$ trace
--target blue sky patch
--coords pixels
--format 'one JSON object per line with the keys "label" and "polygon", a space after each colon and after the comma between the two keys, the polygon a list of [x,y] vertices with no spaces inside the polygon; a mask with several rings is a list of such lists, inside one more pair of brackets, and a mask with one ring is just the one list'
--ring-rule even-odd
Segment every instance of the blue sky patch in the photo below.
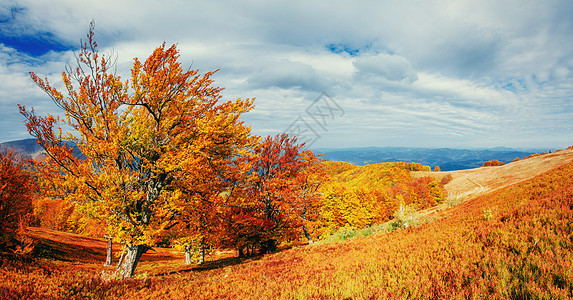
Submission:
{"label": "blue sky patch", "polygon": [[52,34],[48,33],[32,36],[10,36],[0,35],[0,43],[6,46],[17,50],[17,51],[26,53],[34,57],[42,56],[50,51],[54,51],[58,52],[70,50],[74,49],[74,47],[58,42],[56,38]]}
{"label": "blue sky patch", "polygon": [[[365,49],[356,48],[351,47],[350,45],[344,44],[331,43],[326,45],[326,48],[330,51],[337,54],[343,53],[347,53],[351,56],[355,56],[359,54],[360,52],[364,50]],[[364,48],[366,49],[367,48],[369,47]]]}

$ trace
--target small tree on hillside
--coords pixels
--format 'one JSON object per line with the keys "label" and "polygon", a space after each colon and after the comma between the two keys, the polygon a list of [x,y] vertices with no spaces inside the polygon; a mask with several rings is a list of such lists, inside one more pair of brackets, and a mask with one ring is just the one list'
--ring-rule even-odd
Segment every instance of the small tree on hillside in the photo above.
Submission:
{"label": "small tree on hillside", "polygon": [[[195,70],[183,70],[178,60],[179,54],[175,45],[168,48],[163,44],[143,63],[135,58],[131,72],[131,80],[122,82],[120,77],[114,74],[112,60],[98,52],[97,45],[93,39],[94,29],[92,22],[88,37],[77,57],[77,67],[66,69],[62,76],[67,96],[33,73],[32,78],[65,114],[63,118],[51,116],[41,117],[21,106],[21,113],[26,117],[28,130],[38,141],[47,153],[46,163],[37,165],[50,184],[46,186],[52,194],[80,204],[93,215],[107,222],[110,235],[126,244],[116,272],[119,278],[131,277],[141,256],[181,220],[188,221],[184,214],[204,204],[221,201],[221,193],[229,188],[235,173],[234,160],[249,148],[257,140],[250,135],[250,130],[238,118],[253,107],[251,99],[222,102],[220,94],[221,88],[213,86],[212,71],[201,75]],[[75,141],[85,158],[77,158],[63,140]],[[59,120],[74,129],[66,134],[55,129]]]}
{"label": "small tree on hillside", "polygon": [[298,173],[293,182],[294,187],[293,192],[298,193],[295,197],[293,204],[292,202],[293,211],[299,218],[301,221],[301,228],[309,243],[312,244],[313,240],[307,224],[316,220],[319,218],[319,211],[321,204],[321,193],[318,191],[326,177],[325,171],[319,163],[321,160],[311,151],[308,150],[301,153],[301,157],[305,163],[305,164]]}

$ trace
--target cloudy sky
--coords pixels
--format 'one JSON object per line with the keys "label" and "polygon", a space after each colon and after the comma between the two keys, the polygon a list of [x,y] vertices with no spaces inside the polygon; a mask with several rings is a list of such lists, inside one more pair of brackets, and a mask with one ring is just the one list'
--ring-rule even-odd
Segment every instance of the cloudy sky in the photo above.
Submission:
{"label": "cloudy sky", "polygon": [[57,83],[65,65],[73,62],[73,53],[87,33],[90,20],[96,21],[96,39],[103,52],[113,50],[118,56],[118,73],[127,78],[134,56],[144,60],[160,43],[177,44],[184,64],[204,72],[219,69],[215,77],[216,84],[224,88],[225,99],[255,98],[255,108],[243,118],[258,135],[296,132],[312,143],[312,148],[386,146],[475,148],[504,146],[519,148],[563,148],[573,143],[573,1],[483,0],[467,1],[282,1],[86,0],[3,0],[0,5],[0,142],[29,138],[17,107],[18,103],[34,108],[40,113],[59,113],[51,101],[28,77],[30,70]]}

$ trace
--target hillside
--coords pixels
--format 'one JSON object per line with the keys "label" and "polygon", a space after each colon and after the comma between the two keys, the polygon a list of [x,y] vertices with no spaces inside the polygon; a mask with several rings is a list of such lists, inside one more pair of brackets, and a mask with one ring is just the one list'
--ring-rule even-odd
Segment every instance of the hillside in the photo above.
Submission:
{"label": "hillside", "polygon": [[[71,261],[65,261],[67,256],[26,264],[3,259],[0,271],[0,299],[32,298],[78,299],[82,298],[171,299],[409,299],[571,299],[573,295],[573,228],[573,151],[569,150],[532,158],[500,167],[489,167],[464,171],[435,173],[431,176],[450,174],[455,178],[447,186],[455,193],[467,197],[466,201],[456,206],[431,213],[435,221],[390,232],[373,230],[370,236],[336,244],[319,243],[244,260],[222,260],[208,268],[182,267],[182,255],[170,254],[145,256],[135,279],[126,281],[103,280],[100,274],[103,267],[95,267],[101,255],[92,255],[90,251],[102,253],[102,242],[90,244],[88,240],[43,230],[32,230],[31,235],[59,242],[60,253],[77,252]],[[95,257],[90,263],[75,258],[83,255]]]}
{"label": "hillside", "polygon": [[477,197],[496,190],[534,177],[560,166],[573,162],[573,150],[562,150],[554,153],[547,154],[513,162],[507,164],[502,166],[492,167],[484,167],[465,170],[442,172],[413,172],[413,176],[418,177],[427,176],[431,176],[439,179],[448,174],[452,175],[453,179],[445,187],[452,197],[459,197],[468,199]]}

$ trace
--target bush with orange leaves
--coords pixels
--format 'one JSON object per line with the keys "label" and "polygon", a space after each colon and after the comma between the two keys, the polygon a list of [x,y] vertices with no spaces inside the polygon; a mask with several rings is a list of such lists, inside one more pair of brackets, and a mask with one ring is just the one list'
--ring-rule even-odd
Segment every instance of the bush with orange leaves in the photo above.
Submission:
{"label": "bush with orange leaves", "polygon": [[502,162],[498,160],[489,160],[491,161],[486,161],[482,166],[482,167],[497,166],[501,166],[505,164],[505,163]]}

